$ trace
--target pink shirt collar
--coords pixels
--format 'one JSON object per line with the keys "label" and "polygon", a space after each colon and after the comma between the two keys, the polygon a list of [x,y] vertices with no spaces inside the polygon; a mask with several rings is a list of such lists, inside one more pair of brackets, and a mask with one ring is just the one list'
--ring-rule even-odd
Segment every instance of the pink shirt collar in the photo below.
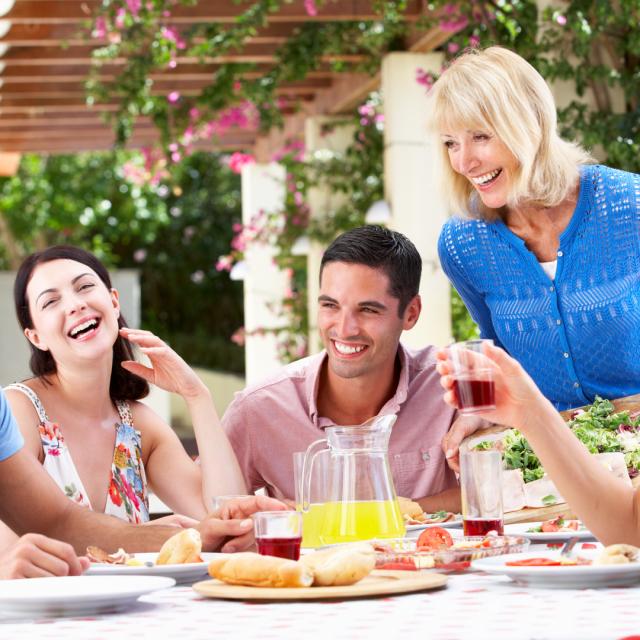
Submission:
{"label": "pink shirt collar", "polygon": [[[330,418],[318,416],[317,399],[321,371],[327,356],[326,349],[321,352],[313,357],[309,365],[305,382],[305,388],[309,411],[309,416],[314,425],[320,429],[336,425]],[[378,415],[396,414],[407,397],[409,382],[409,372],[407,364],[408,359],[406,351],[403,345],[399,342],[398,351],[401,367],[398,384],[394,394],[379,411]]]}

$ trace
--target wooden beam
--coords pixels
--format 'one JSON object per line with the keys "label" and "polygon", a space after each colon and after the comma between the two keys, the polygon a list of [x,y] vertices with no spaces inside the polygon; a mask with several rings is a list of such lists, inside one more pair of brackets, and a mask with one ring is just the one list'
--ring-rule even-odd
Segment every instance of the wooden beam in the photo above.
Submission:
{"label": "wooden beam", "polygon": [[[31,66],[40,65],[91,65],[93,48],[89,46],[73,46],[68,48],[54,47],[24,47],[10,48],[1,59],[5,67],[27,65]],[[275,49],[272,45],[253,44],[247,46],[240,52],[205,58],[201,61],[208,64],[251,63],[272,64],[276,62]],[[339,54],[322,56],[321,62],[342,62],[357,63],[366,60],[364,55]],[[201,59],[194,56],[178,56],[176,60],[177,64],[199,64]],[[109,59],[108,64],[122,66],[128,61],[124,58]]]}
{"label": "wooden beam", "polygon": [[[93,37],[89,28],[79,24],[12,24],[8,32],[1,38],[0,42],[12,46],[25,46],[44,47],[49,46],[82,45],[103,46],[108,44],[108,40]],[[255,36],[248,37],[246,42],[252,44],[280,45],[286,42],[300,26],[299,22],[271,24],[259,29]],[[203,42],[205,38],[194,38],[193,42],[197,44]]]}
{"label": "wooden beam", "polygon": [[[80,24],[93,16],[100,5],[99,0],[16,0],[14,7],[3,17],[15,24],[36,25]],[[319,4],[317,8],[317,16],[310,16],[305,9],[303,0],[295,0],[290,3],[283,3],[277,13],[270,14],[268,20],[272,24],[282,22],[336,21],[375,20],[380,18],[380,14],[373,11],[373,3],[369,0],[336,0]],[[236,4],[227,0],[203,0],[192,6],[176,5],[167,23],[182,25],[204,22],[233,23],[248,7],[248,3]],[[406,20],[417,20],[422,12],[422,0],[408,0],[407,9],[404,15]]]}

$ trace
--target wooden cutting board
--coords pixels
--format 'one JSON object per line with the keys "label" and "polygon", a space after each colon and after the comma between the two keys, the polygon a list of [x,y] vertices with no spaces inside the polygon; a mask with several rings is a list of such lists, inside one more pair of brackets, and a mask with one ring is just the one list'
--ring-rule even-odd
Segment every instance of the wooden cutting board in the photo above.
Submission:
{"label": "wooden cutting board", "polygon": [[267,588],[227,584],[215,579],[199,582],[193,585],[194,590],[204,597],[238,600],[309,600],[353,598],[408,593],[443,587],[447,581],[447,576],[439,573],[406,571],[392,571],[376,570],[356,584],[345,586],[295,588]]}
{"label": "wooden cutting board", "polygon": [[[510,512],[504,514],[504,523],[508,524],[524,522],[533,522],[551,519],[563,514],[567,519],[575,519],[575,515],[565,502],[538,508],[533,508],[527,507],[518,511]],[[635,412],[640,411],[640,394],[638,394],[618,399],[612,401],[617,411],[627,410],[631,412]],[[567,421],[571,419],[571,416],[576,409],[570,409],[559,413]],[[494,433],[504,431],[506,427],[500,426],[497,426],[487,429],[487,433]],[[632,480],[634,486],[640,486],[640,475]],[[472,438],[476,438],[478,434],[473,434]]]}

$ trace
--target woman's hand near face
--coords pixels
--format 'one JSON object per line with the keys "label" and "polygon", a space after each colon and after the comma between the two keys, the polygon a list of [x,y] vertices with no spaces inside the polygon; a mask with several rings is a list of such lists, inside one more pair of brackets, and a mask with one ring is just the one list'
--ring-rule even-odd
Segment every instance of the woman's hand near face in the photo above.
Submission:
{"label": "woman's hand near face", "polygon": [[[540,409],[550,404],[538,389],[535,384],[519,363],[500,348],[487,344],[484,349],[484,354],[469,352],[469,356],[483,360],[482,364],[486,368],[488,359],[493,372],[495,384],[495,398],[496,408],[483,411],[476,414],[487,420],[503,425],[516,427],[526,432],[528,426],[540,413]],[[456,406],[455,395],[453,389],[454,378],[452,374],[452,367],[447,350],[443,349],[437,353],[438,364],[437,369],[441,376],[441,384],[446,391],[444,399],[449,405]]]}
{"label": "woman's hand near face", "polygon": [[205,385],[192,369],[179,355],[157,336],[148,331],[126,328],[120,328],[120,335],[138,347],[140,351],[148,357],[153,366],[149,367],[135,361],[122,361],[122,366],[129,371],[143,378],[149,382],[167,391],[179,394],[185,398],[195,398],[209,393]]}

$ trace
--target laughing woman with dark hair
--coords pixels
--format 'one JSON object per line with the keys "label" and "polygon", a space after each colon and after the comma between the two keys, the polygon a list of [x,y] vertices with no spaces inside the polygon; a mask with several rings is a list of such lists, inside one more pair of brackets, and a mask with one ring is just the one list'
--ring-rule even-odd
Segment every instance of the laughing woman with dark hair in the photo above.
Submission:
{"label": "laughing woman with dark hair", "polygon": [[[127,328],[120,312],[118,293],[112,286],[107,270],[94,255],[70,246],[55,246],[27,257],[17,273],[14,289],[16,313],[32,350],[30,363],[34,378],[7,387],[7,396],[24,437],[27,449],[39,460],[69,498],[85,506],[138,524],[149,521],[147,483],[171,509],[188,518],[174,518],[174,524],[189,523],[191,518],[202,519],[210,509],[214,494],[243,494],[246,488],[233,452],[219,422],[209,391],[189,366],[161,340],[150,332]],[[138,401],[149,393],[148,381],[183,397],[189,408],[200,453],[200,466],[190,459],[172,429],[148,407]],[[150,359],[150,368],[133,359],[132,343]]]}

